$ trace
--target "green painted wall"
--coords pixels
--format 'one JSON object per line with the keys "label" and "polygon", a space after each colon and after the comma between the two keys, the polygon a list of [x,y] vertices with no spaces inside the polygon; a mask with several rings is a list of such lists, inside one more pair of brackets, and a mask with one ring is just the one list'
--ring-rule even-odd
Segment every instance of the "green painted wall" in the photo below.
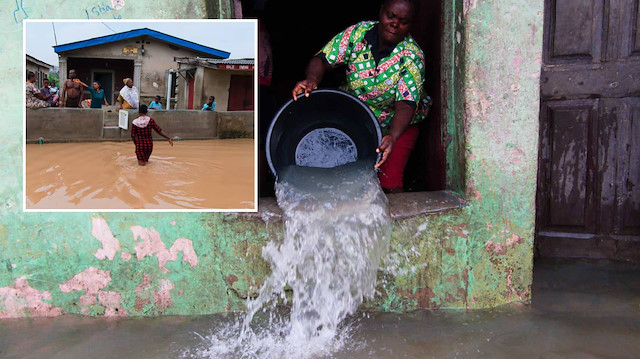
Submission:
{"label": "green painted wall", "polygon": [[[380,296],[364,306],[372,309],[401,311],[419,308],[483,308],[515,301],[529,302],[531,284],[537,159],[539,74],[542,43],[542,0],[462,1],[445,2],[443,72],[448,167],[447,176],[450,188],[467,198],[468,205],[461,209],[397,220],[393,222],[391,259],[380,275]],[[0,10],[0,16],[6,24],[0,42],[0,63],[4,76],[0,76],[0,107],[5,111],[0,120],[0,179],[0,317],[81,313],[92,315],[200,314],[243,309],[245,296],[253,294],[269,270],[260,257],[263,244],[282,235],[282,223],[275,221],[232,214],[198,213],[23,213],[22,208],[22,30],[20,14],[10,7]],[[206,17],[218,10],[216,17],[228,13],[231,2],[218,3],[198,1],[127,1],[123,9],[111,12],[126,18]],[[55,4],[26,0],[22,1],[29,18],[86,18],[84,10],[94,4],[90,1],[62,0]]]}

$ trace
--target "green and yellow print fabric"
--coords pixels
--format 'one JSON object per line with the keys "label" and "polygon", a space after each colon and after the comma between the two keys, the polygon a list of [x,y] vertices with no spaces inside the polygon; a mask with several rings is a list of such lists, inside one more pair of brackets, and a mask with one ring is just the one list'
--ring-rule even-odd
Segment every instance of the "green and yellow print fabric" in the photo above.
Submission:
{"label": "green and yellow print fabric", "polygon": [[366,104],[374,113],[383,129],[388,128],[394,112],[395,101],[412,101],[416,103],[416,110],[412,123],[418,123],[426,117],[430,104],[430,98],[423,94],[424,70],[424,56],[422,51],[413,39],[409,35],[394,48],[390,55],[381,59],[377,66],[371,51],[371,45],[365,39],[365,34],[378,23],[369,21],[359,23],[348,28],[334,37],[321,51],[331,66],[347,64],[347,83],[344,90],[356,96]]}

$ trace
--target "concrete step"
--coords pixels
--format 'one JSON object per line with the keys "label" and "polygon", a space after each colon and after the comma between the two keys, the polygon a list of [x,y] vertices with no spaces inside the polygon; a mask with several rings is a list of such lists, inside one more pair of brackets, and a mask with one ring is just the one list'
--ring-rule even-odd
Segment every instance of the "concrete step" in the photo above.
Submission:
{"label": "concrete step", "polygon": [[104,112],[104,117],[103,115],[104,122],[104,126],[117,126],[119,121],[119,116],[118,112]]}
{"label": "concrete step", "polygon": [[121,136],[121,129],[117,126],[104,126],[103,131],[103,139],[108,140],[119,140]]}

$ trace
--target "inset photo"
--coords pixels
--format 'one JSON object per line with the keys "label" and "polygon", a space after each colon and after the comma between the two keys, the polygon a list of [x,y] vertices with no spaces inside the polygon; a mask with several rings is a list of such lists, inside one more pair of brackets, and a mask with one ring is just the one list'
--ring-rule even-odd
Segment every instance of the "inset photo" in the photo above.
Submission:
{"label": "inset photo", "polygon": [[257,78],[255,69],[257,42],[257,20],[129,21],[64,21],[24,20],[25,99],[24,106],[24,211],[206,211],[245,212],[257,210],[256,130]]}

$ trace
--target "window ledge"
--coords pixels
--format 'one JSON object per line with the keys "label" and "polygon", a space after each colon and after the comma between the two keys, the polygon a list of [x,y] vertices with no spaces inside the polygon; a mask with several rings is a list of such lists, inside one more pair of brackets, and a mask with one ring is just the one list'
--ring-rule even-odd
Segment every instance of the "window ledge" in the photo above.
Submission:
{"label": "window ledge", "polygon": [[[416,216],[424,214],[430,214],[442,212],[454,209],[462,208],[465,204],[464,200],[459,197],[455,194],[449,191],[430,191],[426,192],[410,192],[394,194],[387,194],[390,212],[392,219],[397,220]],[[258,211],[254,213],[243,213],[242,216],[261,219],[265,222],[278,221],[282,221],[283,212],[278,206],[275,197],[263,197],[259,199]]]}

